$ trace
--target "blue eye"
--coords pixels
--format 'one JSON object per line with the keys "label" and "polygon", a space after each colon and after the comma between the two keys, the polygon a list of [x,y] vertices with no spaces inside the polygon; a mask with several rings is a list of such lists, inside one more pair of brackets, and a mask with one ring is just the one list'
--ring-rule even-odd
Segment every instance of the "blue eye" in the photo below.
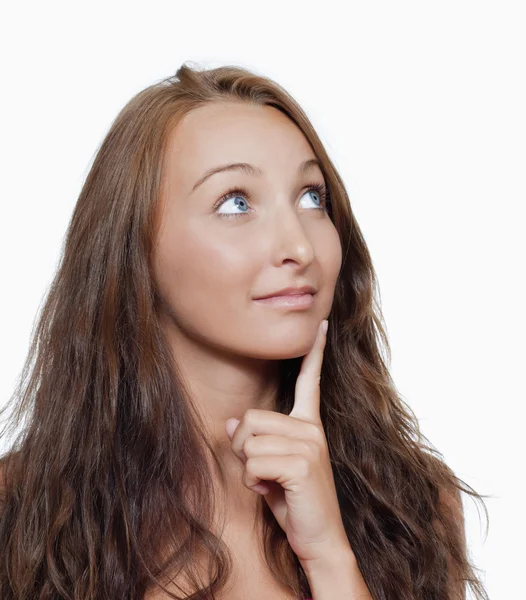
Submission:
{"label": "blue eye", "polygon": [[[239,208],[243,208],[248,206],[245,199],[249,199],[249,194],[245,189],[236,187],[231,189],[216,202],[214,209],[218,208],[227,201],[234,198],[236,200],[235,205]],[[323,184],[316,183],[309,185],[305,192],[314,192],[315,196],[319,197],[320,205],[315,207],[318,210],[328,211],[330,204],[330,198],[327,189]],[[243,212],[239,213],[218,213],[219,216],[228,218],[235,217],[239,217],[249,213],[247,212]]]}

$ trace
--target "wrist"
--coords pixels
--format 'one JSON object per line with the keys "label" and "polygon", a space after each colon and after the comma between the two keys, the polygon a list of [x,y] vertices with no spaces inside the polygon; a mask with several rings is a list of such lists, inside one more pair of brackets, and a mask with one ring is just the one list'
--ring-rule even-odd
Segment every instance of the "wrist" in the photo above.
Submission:
{"label": "wrist", "polygon": [[308,580],[313,600],[372,600],[372,596],[359,569],[355,556],[350,547],[315,560],[305,561],[300,561]]}
{"label": "wrist", "polygon": [[344,570],[353,569],[357,567],[357,563],[355,555],[350,546],[348,545],[340,549],[335,549],[316,559],[304,560],[299,561],[307,577],[319,573],[340,573]]}

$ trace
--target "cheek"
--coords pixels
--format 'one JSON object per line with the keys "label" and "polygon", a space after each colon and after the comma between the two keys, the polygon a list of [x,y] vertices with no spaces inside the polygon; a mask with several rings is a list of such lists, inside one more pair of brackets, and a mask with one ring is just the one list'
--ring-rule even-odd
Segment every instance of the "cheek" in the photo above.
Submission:
{"label": "cheek", "polygon": [[335,285],[340,271],[343,256],[341,242],[335,227],[322,241],[318,255],[324,274],[327,285]]}
{"label": "cheek", "polygon": [[338,277],[342,264],[343,254],[343,250],[341,244],[340,237],[336,233],[336,240],[335,247],[336,245],[335,254],[335,281]]}
{"label": "cheek", "polygon": [[186,235],[171,238],[175,242],[164,245],[159,255],[159,280],[161,287],[161,292],[174,311],[181,319],[195,321],[195,318],[217,320],[218,314],[225,315],[230,311],[238,315],[244,301],[250,293],[253,275],[254,261],[243,248],[233,247],[223,240],[215,240],[209,236]]}

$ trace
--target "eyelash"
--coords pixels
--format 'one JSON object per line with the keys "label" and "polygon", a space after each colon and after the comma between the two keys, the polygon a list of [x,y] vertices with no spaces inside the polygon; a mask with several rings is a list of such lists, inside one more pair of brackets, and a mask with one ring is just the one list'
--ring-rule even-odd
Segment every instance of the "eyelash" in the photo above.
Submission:
{"label": "eyelash", "polygon": [[[329,210],[331,205],[330,196],[325,185],[318,183],[313,183],[308,185],[304,192],[307,192],[313,190],[320,196],[322,204],[315,210]],[[236,187],[228,190],[213,206],[214,210],[218,209],[222,204],[231,198],[240,195],[249,199],[249,194],[244,188]],[[227,218],[243,216],[249,213],[226,213],[222,214],[218,214],[218,216]]]}

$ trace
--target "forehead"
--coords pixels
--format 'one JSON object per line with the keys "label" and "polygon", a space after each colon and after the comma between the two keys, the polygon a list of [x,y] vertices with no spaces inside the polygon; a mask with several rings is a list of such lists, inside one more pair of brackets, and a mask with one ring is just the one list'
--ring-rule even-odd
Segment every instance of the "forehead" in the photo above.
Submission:
{"label": "forehead", "polygon": [[288,117],[273,107],[230,102],[215,102],[195,109],[185,116],[171,132],[167,147],[166,164],[167,174],[171,181],[176,182],[188,192],[205,171],[218,165],[233,162],[248,162],[262,169],[265,173],[295,170],[298,164],[308,158],[314,158],[314,153],[302,132]]}

